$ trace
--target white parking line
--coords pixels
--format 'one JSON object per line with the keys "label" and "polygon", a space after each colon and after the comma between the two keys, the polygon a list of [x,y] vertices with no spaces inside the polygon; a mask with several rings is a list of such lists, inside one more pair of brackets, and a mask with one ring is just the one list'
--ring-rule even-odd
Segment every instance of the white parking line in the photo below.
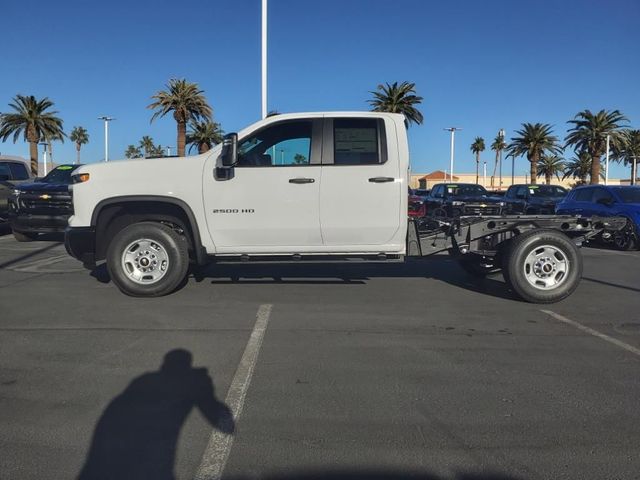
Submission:
{"label": "white parking line", "polygon": [[[241,414],[244,402],[271,313],[272,304],[262,304],[258,310],[254,327],[227,394],[225,401],[232,413],[236,424]],[[233,436],[214,429],[211,434],[208,444],[203,454],[200,465],[195,476],[195,480],[216,480],[221,478],[233,443]]]}
{"label": "white parking line", "polygon": [[602,333],[563,316],[552,311],[546,310],[541,310],[541,312],[549,315],[557,320],[572,326],[584,332],[608,342],[634,354],[640,356],[640,349],[639,349],[619,340]]}

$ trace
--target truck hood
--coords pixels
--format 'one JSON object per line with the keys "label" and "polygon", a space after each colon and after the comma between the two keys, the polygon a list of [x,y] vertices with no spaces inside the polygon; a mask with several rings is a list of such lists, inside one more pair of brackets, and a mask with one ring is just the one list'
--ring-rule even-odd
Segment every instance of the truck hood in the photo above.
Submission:
{"label": "truck hood", "polygon": [[32,182],[27,183],[23,183],[17,186],[17,189],[23,192],[67,192],[69,186],[68,184],[56,183]]}

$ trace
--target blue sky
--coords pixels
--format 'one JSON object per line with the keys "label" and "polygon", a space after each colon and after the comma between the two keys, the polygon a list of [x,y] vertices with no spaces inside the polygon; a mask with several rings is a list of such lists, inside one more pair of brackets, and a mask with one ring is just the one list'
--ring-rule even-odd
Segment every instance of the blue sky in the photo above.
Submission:
{"label": "blue sky", "polygon": [[[423,99],[424,124],[409,129],[413,170],[420,172],[449,168],[449,134],[441,129],[451,125],[464,128],[456,136],[456,172],[475,169],[469,146],[476,136],[483,136],[488,144],[503,127],[509,139],[522,122],[542,122],[554,125],[556,134],[564,138],[568,120],[581,110],[620,109],[635,128],[640,128],[640,55],[639,4],[638,0],[441,1],[417,0],[269,0],[269,108],[284,112],[320,110],[367,110],[371,91],[381,82],[413,81]],[[83,150],[83,162],[103,159],[103,128],[97,117],[106,114],[116,117],[110,128],[110,157],[121,158],[127,145],[149,134],[160,144],[175,146],[175,125],[171,117],[150,123],[149,97],[173,77],[184,77],[201,85],[225,131],[239,130],[260,117],[260,0],[106,1],[4,2],[0,10],[0,25],[4,42],[0,80],[0,111],[6,111],[14,94],[47,96],[54,101],[68,132],[78,124],[89,130],[90,142]],[[53,147],[56,162],[73,161],[76,151],[68,140]],[[28,156],[28,144],[0,143],[1,153]],[[516,160],[517,175],[529,168],[525,159]],[[612,176],[628,175],[626,168],[612,167]],[[491,161],[494,153],[486,150],[482,158]]]}

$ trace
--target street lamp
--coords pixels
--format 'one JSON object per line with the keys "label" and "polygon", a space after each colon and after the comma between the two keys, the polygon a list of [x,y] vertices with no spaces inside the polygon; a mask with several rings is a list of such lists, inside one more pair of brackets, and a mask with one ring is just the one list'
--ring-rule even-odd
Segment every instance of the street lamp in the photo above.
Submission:
{"label": "street lamp", "polygon": [[606,135],[606,153],[605,174],[605,185],[608,185],[609,173],[609,166],[610,146],[610,135]]}
{"label": "street lamp", "polygon": [[262,103],[261,107],[263,119],[267,117],[267,0],[262,0],[262,17],[261,22],[262,32],[261,55],[261,83]]}
{"label": "street lamp", "polygon": [[39,145],[43,146],[43,173],[46,177],[47,173],[47,146],[50,144],[46,141],[41,141],[43,142],[39,142]]}
{"label": "street lamp", "polygon": [[175,147],[170,146],[166,146],[167,152],[167,156],[170,157],[171,155],[171,149]]}
{"label": "street lamp", "polygon": [[500,192],[502,189],[502,144],[504,141],[505,134],[505,130],[501,128],[498,134],[501,140],[501,147],[499,151],[499,185],[498,187]]}
{"label": "street lamp", "polygon": [[105,157],[104,161],[108,163],[108,125],[110,121],[115,120],[115,118],[107,116],[102,116],[97,118],[104,121],[105,141]]}
{"label": "street lamp", "polygon": [[484,161],[483,170],[483,185],[486,189],[486,185],[487,167],[487,163],[488,162]]}
{"label": "street lamp", "polygon": [[451,138],[450,145],[450,181],[453,181],[454,163],[454,147],[455,131],[460,130],[462,130],[462,128],[456,127],[450,127],[442,129],[451,133],[450,140]]}

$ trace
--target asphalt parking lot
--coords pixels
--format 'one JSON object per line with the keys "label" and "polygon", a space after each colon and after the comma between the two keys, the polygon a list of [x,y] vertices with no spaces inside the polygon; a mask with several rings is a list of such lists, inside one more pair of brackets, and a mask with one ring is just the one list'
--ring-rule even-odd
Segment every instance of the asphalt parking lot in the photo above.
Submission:
{"label": "asphalt parking lot", "polygon": [[584,248],[585,274],[577,293],[561,303],[543,306],[522,303],[512,297],[499,276],[481,281],[469,278],[447,255],[404,264],[330,265],[213,265],[171,297],[139,300],[120,295],[102,268],[92,274],[68,256],[56,238],[21,245],[5,234],[0,240],[0,479],[138,478],[272,478],[585,479],[638,479],[640,474],[640,274],[640,253]]}

